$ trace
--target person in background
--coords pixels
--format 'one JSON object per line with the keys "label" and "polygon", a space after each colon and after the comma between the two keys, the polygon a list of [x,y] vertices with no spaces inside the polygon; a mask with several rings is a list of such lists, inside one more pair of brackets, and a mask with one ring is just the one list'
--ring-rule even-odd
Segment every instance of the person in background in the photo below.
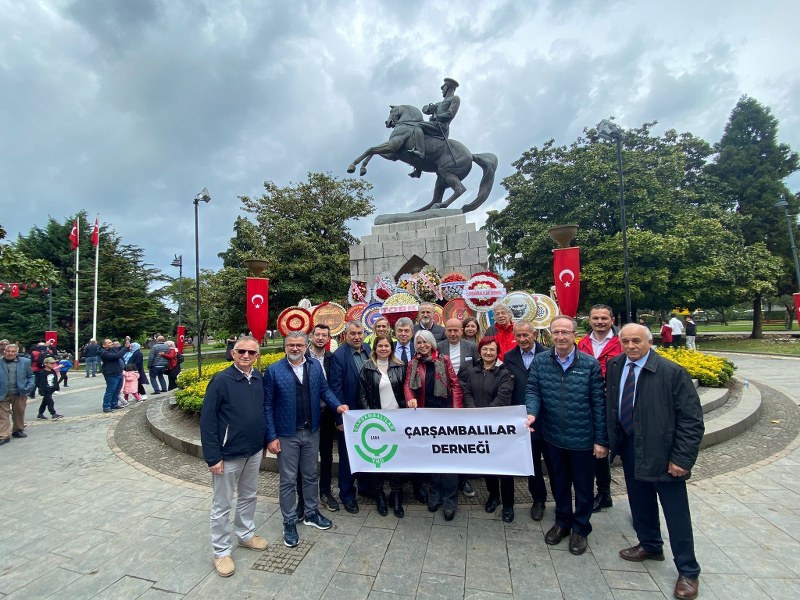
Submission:
{"label": "person in background", "polygon": [[665,318],[660,321],[662,325],[660,331],[661,341],[661,345],[665,348],[672,347],[673,343],[673,336],[672,329]]}
{"label": "person in background", "polygon": [[445,328],[435,323],[434,318],[435,311],[434,304],[430,302],[421,302],[419,305],[418,322],[414,329],[414,335],[421,330],[431,331],[437,343],[446,339]]}
{"label": "person in background", "polygon": [[37,416],[38,419],[46,420],[47,418],[44,414],[44,410],[48,410],[53,420],[57,420],[64,417],[57,413],[54,406],[53,394],[59,390],[59,374],[53,367],[57,364],[55,359],[51,357],[46,357],[44,361],[43,369],[39,379],[39,391],[42,397]]}
{"label": "person in background", "polygon": [[480,326],[478,320],[474,317],[469,316],[462,321],[463,335],[463,339],[477,344],[481,337]]}
{"label": "person in background", "polygon": [[125,364],[132,364],[135,366],[139,376],[137,380],[137,391],[141,400],[147,400],[148,398],[143,384],[149,384],[144,368],[144,358],[142,353],[140,344],[136,342],[131,342],[128,351],[123,357]]}
{"label": "person in background", "polygon": [[3,359],[0,363],[0,446],[9,443],[11,437],[18,438],[26,438],[24,417],[27,404],[28,393],[37,384],[31,366],[31,362],[29,358],[18,355],[19,350],[17,345],[8,343],[3,349]]}
{"label": "person in background", "polygon": [[123,379],[123,385],[122,390],[124,405],[127,406],[129,401],[127,396],[132,395],[137,403],[142,402],[142,398],[138,391],[139,373],[136,366],[131,363],[127,363],[124,368],[122,373]]}
{"label": "person in background", "polygon": [[168,366],[165,372],[166,372],[168,379],[168,391],[170,391],[177,388],[177,377],[181,371],[181,364],[183,360],[183,356],[178,353],[175,342],[169,340],[165,342],[169,349],[168,351],[163,353],[162,356],[168,360]]}
{"label": "person in background", "polygon": [[68,387],[68,373],[70,369],[74,367],[71,355],[65,353],[58,362],[59,382],[58,380],[59,386],[63,383],[63,387]]}
{"label": "person in background", "polygon": [[512,314],[508,306],[502,303],[498,303],[493,307],[494,315],[494,324],[487,329],[483,336],[491,336],[495,337],[501,350],[498,358],[503,361],[503,354],[511,349],[516,345],[516,341],[513,330]]}
{"label": "person in background", "polygon": [[678,348],[682,345],[683,341],[683,335],[684,331],[683,322],[679,319],[677,314],[672,314],[671,318],[669,321],[669,326],[672,331],[672,345],[674,348]]}
{"label": "person in background", "polygon": [[[407,407],[403,388],[406,366],[394,356],[392,339],[388,336],[378,334],[374,339],[370,359],[365,362],[359,376],[360,390],[359,404],[361,409],[386,410],[393,410]],[[389,474],[385,477],[389,482],[391,492],[389,501],[397,518],[404,518],[402,487],[402,474]],[[385,517],[388,513],[388,507],[384,489],[384,477],[378,474],[372,475],[375,500],[379,514]]]}
{"label": "person in background", "polygon": [[83,358],[86,368],[86,378],[90,377],[96,377],[96,374],[100,360],[99,355],[101,350],[100,346],[93,337],[84,348],[83,351]]}
{"label": "person in background", "polygon": [[691,315],[687,315],[685,322],[685,332],[686,348],[692,350],[696,350],[696,340],[697,328],[696,324]]}
{"label": "person in background", "polygon": [[107,413],[122,408],[118,402],[118,395],[122,385],[122,359],[129,350],[130,342],[126,340],[124,346],[114,347],[114,343],[110,338],[103,341],[100,357],[102,363],[101,370],[106,382],[106,389],[103,398],[103,412]]}

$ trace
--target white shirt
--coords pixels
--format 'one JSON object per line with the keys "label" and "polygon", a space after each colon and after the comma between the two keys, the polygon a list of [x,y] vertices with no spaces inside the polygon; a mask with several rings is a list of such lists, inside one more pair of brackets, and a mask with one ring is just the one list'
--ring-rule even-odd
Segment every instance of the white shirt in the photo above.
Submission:
{"label": "white shirt", "polygon": [[599,357],[604,348],[608,343],[614,336],[614,332],[612,327],[603,339],[598,341],[595,336],[593,331],[589,336],[592,344],[592,348],[595,359]]}
{"label": "white shirt", "polygon": [[681,321],[675,317],[672,317],[669,322],[669,325],[672,331],[673,336],[676,335],[682,335],[684,330],[683,325]]}
{"label": "white shirt", "polygon": [[306,361],[305,356],[303,356],[301,362],[296,365],[290,362],[289,363],[291,367],[301,384],[303,383],[303,366]]}
{"label": "white shirt", "polygon": [[449,355],[453,368],[456,373],[458,372],[461,365],[460,342],[457,345],[449,344]]}
{"label": "white shirt", "polygon": [[[313,350],[309,350],[310,357],[317,360],[322,368],[323,375],[327,380],[327,376],[325,372],[324,365],[324,360],[325,356],[324,351],[322,355],[317,355]],[[301,378],[301,384],[302,382],[302,376]]]}

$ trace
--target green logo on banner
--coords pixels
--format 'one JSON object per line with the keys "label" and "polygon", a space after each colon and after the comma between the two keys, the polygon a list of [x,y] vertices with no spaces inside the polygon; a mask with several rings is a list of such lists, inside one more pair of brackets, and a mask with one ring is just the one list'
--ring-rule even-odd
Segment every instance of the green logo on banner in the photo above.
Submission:
{"label": "green logo on banner", "polygon": [[382,464],[392,459],[398,448],[397,444],[388,445],[383,439],[383,434],[396,431],[395,426],[385,415],[378,413],[367,413],[358,419],[353,428],[353,433],[360,434],[360,444],[355,444],[354,446],[358,454],[366,461],[374,464],[376,468],[380,468]]}

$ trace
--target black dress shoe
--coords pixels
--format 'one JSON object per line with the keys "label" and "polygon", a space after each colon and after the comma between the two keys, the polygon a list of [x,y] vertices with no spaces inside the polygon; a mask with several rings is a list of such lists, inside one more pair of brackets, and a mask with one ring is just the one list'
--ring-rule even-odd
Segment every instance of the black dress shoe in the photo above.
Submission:
{"label": "black dress shoe", "polygon": [[442,506],[441,503],[430,503],[430,501],[427,505],[428,509],[429,512],[434,513]]}
{"label": "black dress shoe", "polygon": [[664,561],[664,556],[663,552],[659,553],[654,553],[646,550],[640,545],[636,545],[619,551],[619,556],[625,560],[632,562],[642,562],[646,560]]}
{"label": "black dress shoe", "polygon": [[545,542],[549,545],[556,545],[560,543],[562,539],[570,535],[570,528],[561,527],[557,525],[553,525],[553,527],[546,533],[545,538]]}
{"label": "black dress shoe", "polygon": [[418,488],[414,488],[414,495],[416,500],[421,504],[428,504],[428,495],[422,487]]}
{"label": "black dress shoe", "polygon": [[530,510],[530,514],[531,518],[535,521],[541,521],[543,518],[545,506],[545,502],[534,502]]}
{"label": "black dress shoe", "polygon": [[26,438],[28,437],[26,433],[22,430],[17,430],[12,433],[12,437],[17,438]]}
{"label": "black dress shoe", "polygon": [[445,509],[444,512],[444,517],[445,521],[451,521],[454,519],[456,511],[454,510],[449,510]]}
{"label": "black dress shoe", "polygon": [[402,503],[402,492],[391,492],[389,499],[392,505],[395,517],[400,518],[404,518],[404,511]]}
{"label": "black dress shoe", "polygon": [[598,512],[604,508],[609,508],[613,506],[613,502],[610,494],[606,493],[599,493],[594,497],[593,506],[593,512]]}
{"label": "black dress shoe", "polygon": [[504,508],[504,507],[502,511],[502,518],[503,522],[508,523],[512,523],[515,515],[513,507]]}
{"label": "black dress shoe", "polygon": [[4,438],[0,439],[0,446],[6,444],[10,442],[10,438]]}
{"label": "black dress shoe", "polygon": [[355,514],[359,512],[359,506],[355,500],[343,501],[345,509],[348,513]]}
{"label": "black dress shoe", "polygon": [[501,502],[500,498],[498,497],[489,496],[489,497],[485,504],[485,512],[489,513],[493,513],[497,508]]}
{"label": "black dress shoe", "polygon": [[381,516],[388,516],[388,509],[387,500],[385,495],[383,491],[382,491],[375,494],[376,506],[378,511]]}
{"label": "black dress shoe", "polygon": [[569,545],[569,551],[574,555],[581,555],[586,551],[587,547],[587,537],[580,535],[576,533],[573,533],[570,538]]}

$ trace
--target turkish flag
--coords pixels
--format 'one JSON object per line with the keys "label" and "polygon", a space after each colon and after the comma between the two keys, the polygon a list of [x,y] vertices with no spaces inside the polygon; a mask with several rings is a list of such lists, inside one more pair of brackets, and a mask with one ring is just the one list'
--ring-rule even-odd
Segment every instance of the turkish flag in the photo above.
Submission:
{"label": "turkish flag", "polygon": [[91,241],[92,245],[96,247],[97,246],[99,245],[99,224],[97,216],[96,219],[93,232],[91,237]]}
{"label": "turkish flag", "polygon": [[76,250],[79,246],[79,226],[77,218],[74,223],[73,227],[69,236],[69,239],[71,243],[71,250]]}
{"label": "turkish flag", "polygon": [[558,302],[561,313],[574,318],[576,314],[580,292],[580,262],[579,247],[572,247],[568,248],[553,249],[554,259],[554,278]]}
{"label": "turkish flag", "polygon": [[45,342],[51,342],[51,346],[54,348],[58,348],[58,335],[57,331],[45,331]]}
{"label": "turkish flag", "polygon": [[185,341],[185,330],[186,330],[185,326],[179,325],[177,328],[177,341],[176,346],[178,354],[183,354],[184,345]]}
{"label": "turkish flag", "polygon": [[267,329],[268,309],[268,295],[269,279],[263,278],[247,277],[247,318],[248,326],[254,338],[261,342]]}
{"label": "turkish flag", "polygon": [[798,323],[799,326],[800,324],[800,293],[795,293],[793,294],[796,316]]}
{"label": "turkish flag", "polygon": [[17,283],[12,283],[10,286],[11,289],[10,294],[12,298],[18,298],[20,294],[19,291],[19,284]]}

